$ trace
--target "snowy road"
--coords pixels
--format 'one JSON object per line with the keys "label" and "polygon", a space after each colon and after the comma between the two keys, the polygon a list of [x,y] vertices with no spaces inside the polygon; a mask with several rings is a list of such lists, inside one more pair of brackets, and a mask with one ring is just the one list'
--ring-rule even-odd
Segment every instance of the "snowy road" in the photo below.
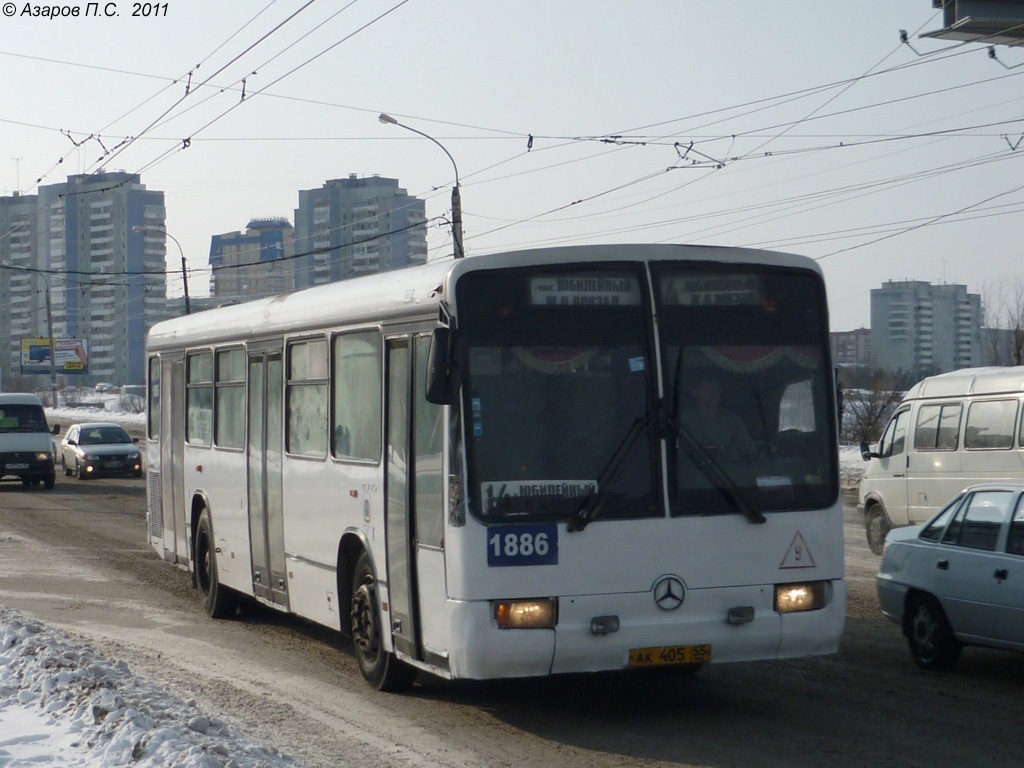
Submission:
{"label": "snowy road", "polygon": [[1024,656],[970,649],[952,675],[929,675],[915,670],[897,628],[879,617],[872,579],[878,562],[867,549],[855,514],[847,516],[847,569],[851,594],[846,636],[839,656],[788,662],[709,666],[691,678],[602,675],[484,684],[451,684],[428,679],[404,697],[374,693],[363,683],[349,649],[334,633],[266,610],[228,622],[212,622],[201,613],[186,574],[159,560],[145,544],[143,480],[102,480],[83,483],[60,476],[54,493],[24,492],[18,486],[0,485],[0,602],[86,642],[207,715],[289,755],[303,766],[596,766],[794,766],[830,764],[833,768],[873,765],[948,767],[1017,764],[1024,740],[1018,725],[1024,716]]}

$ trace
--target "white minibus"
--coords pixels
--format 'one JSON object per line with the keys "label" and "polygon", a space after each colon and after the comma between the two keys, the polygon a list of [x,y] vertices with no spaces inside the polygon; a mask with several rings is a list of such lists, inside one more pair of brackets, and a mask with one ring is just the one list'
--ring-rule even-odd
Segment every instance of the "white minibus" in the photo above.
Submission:
{"label": "white minibus", "polygon": [[910,389],[892,416],[874,452],[863,442],[860,453],[869,462],[859,489],[859,509],[863,512],[868,544],[874,554],[881,554],[886,534],[891,528],[922,523],[968,484],[1024,478],[1024,432],[1020,424],[1021,402],[1024,397],[1024,366],[963,369],[927,378]]}

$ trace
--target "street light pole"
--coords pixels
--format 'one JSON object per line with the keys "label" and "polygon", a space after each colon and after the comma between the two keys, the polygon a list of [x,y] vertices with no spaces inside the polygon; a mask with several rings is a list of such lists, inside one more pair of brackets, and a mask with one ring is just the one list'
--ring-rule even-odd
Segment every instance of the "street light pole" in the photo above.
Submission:
{"label": "street light pole", "polygon": [[135,226],[132,230],[141,233],[156,233],[161,234],[173,241],[178,248],[181,260],[182,279],[183,283],[184,306],[186,315],[190,315],[190,299],[187,276],[187,262],[180,242],[164,228],[164,229],[149,228],[140,226]]}
{"label": "street light pole", "polygon": [[44,280],[46,287],[45,293],[46,305],[46,315],[48,331],[50,352],[50,372],[51,394],[51,407],[54,408],[58,407],[58,392],[56,374],[56,365],[55,361],[56,353],[56,346],[53,327],[51,300],[51,289],[49,279],[43,272],[37,272]]}
{"label": "street light pole", "polygon": [[452,163],[455,174],[455,183],[452,189],[451,197],[453,242],[454,258],[461,258],[465,255],[463,244],[461,199],[458,170],[454,159],[448,150],[437,140],[428,134],[404,124],[387,114],[381,113],[378,118],[381,123],[385,124],[396,125],[419,135],[429,140],[442,149]]}

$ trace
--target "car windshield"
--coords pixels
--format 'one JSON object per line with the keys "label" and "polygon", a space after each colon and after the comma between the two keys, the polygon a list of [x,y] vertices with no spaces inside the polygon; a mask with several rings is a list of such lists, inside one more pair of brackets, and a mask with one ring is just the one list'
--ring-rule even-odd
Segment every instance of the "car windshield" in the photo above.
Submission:
{"label": "car windshield", "polygon": [[39,405],[27,404],[6,404],[0,407],[0,433],[21,432],[49,432],[43,410]]}
{"label": "car windshield", "polygon": [[124,444],[133,442],[123,428],[119,427],[97,427],[95,428],[86,428],[82,429],[79,441],[80,445]]}

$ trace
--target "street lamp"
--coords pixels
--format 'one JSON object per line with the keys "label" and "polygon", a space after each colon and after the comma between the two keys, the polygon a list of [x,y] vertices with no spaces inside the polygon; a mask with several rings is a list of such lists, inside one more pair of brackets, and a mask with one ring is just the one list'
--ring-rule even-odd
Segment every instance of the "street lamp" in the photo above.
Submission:
{"label": "street lamp", "polygon": [[454,258],[461,258],[465,255],[463,246],[461,200],[459,185],[459,176],[457,166],[454,159],[448,150],[437,140],[431,136],[421,131],[401,123],[389,115],[381,113],[378,118],[381,123],[385,124],[396,125],[428,139],[442,149],[452,163],[455,174],[455,183],[452,189],[451,198]]}
{"label": "street lamp", "polygon": [[190,315],[190,300],[187,277],[187,262],[180,242],[164,228],[163,229],[134,226],[133,231],[145,234],[161,234],[170,239],[175,243],[179,251],[181,262],[184,300],[185,314]]}
{"label": "street lamp", "polygon": [[45,297],[46,315],[49,349],[49,358],[51,393],[51,407],[58,408],[58,391],[56,375],[56,346],[53,328],[51,297],[51,286],[49,277],[44,271],[12,265],[9,261],[3,261],[2,266],[13,271],[30,272],[42,278],[45,286]]}

